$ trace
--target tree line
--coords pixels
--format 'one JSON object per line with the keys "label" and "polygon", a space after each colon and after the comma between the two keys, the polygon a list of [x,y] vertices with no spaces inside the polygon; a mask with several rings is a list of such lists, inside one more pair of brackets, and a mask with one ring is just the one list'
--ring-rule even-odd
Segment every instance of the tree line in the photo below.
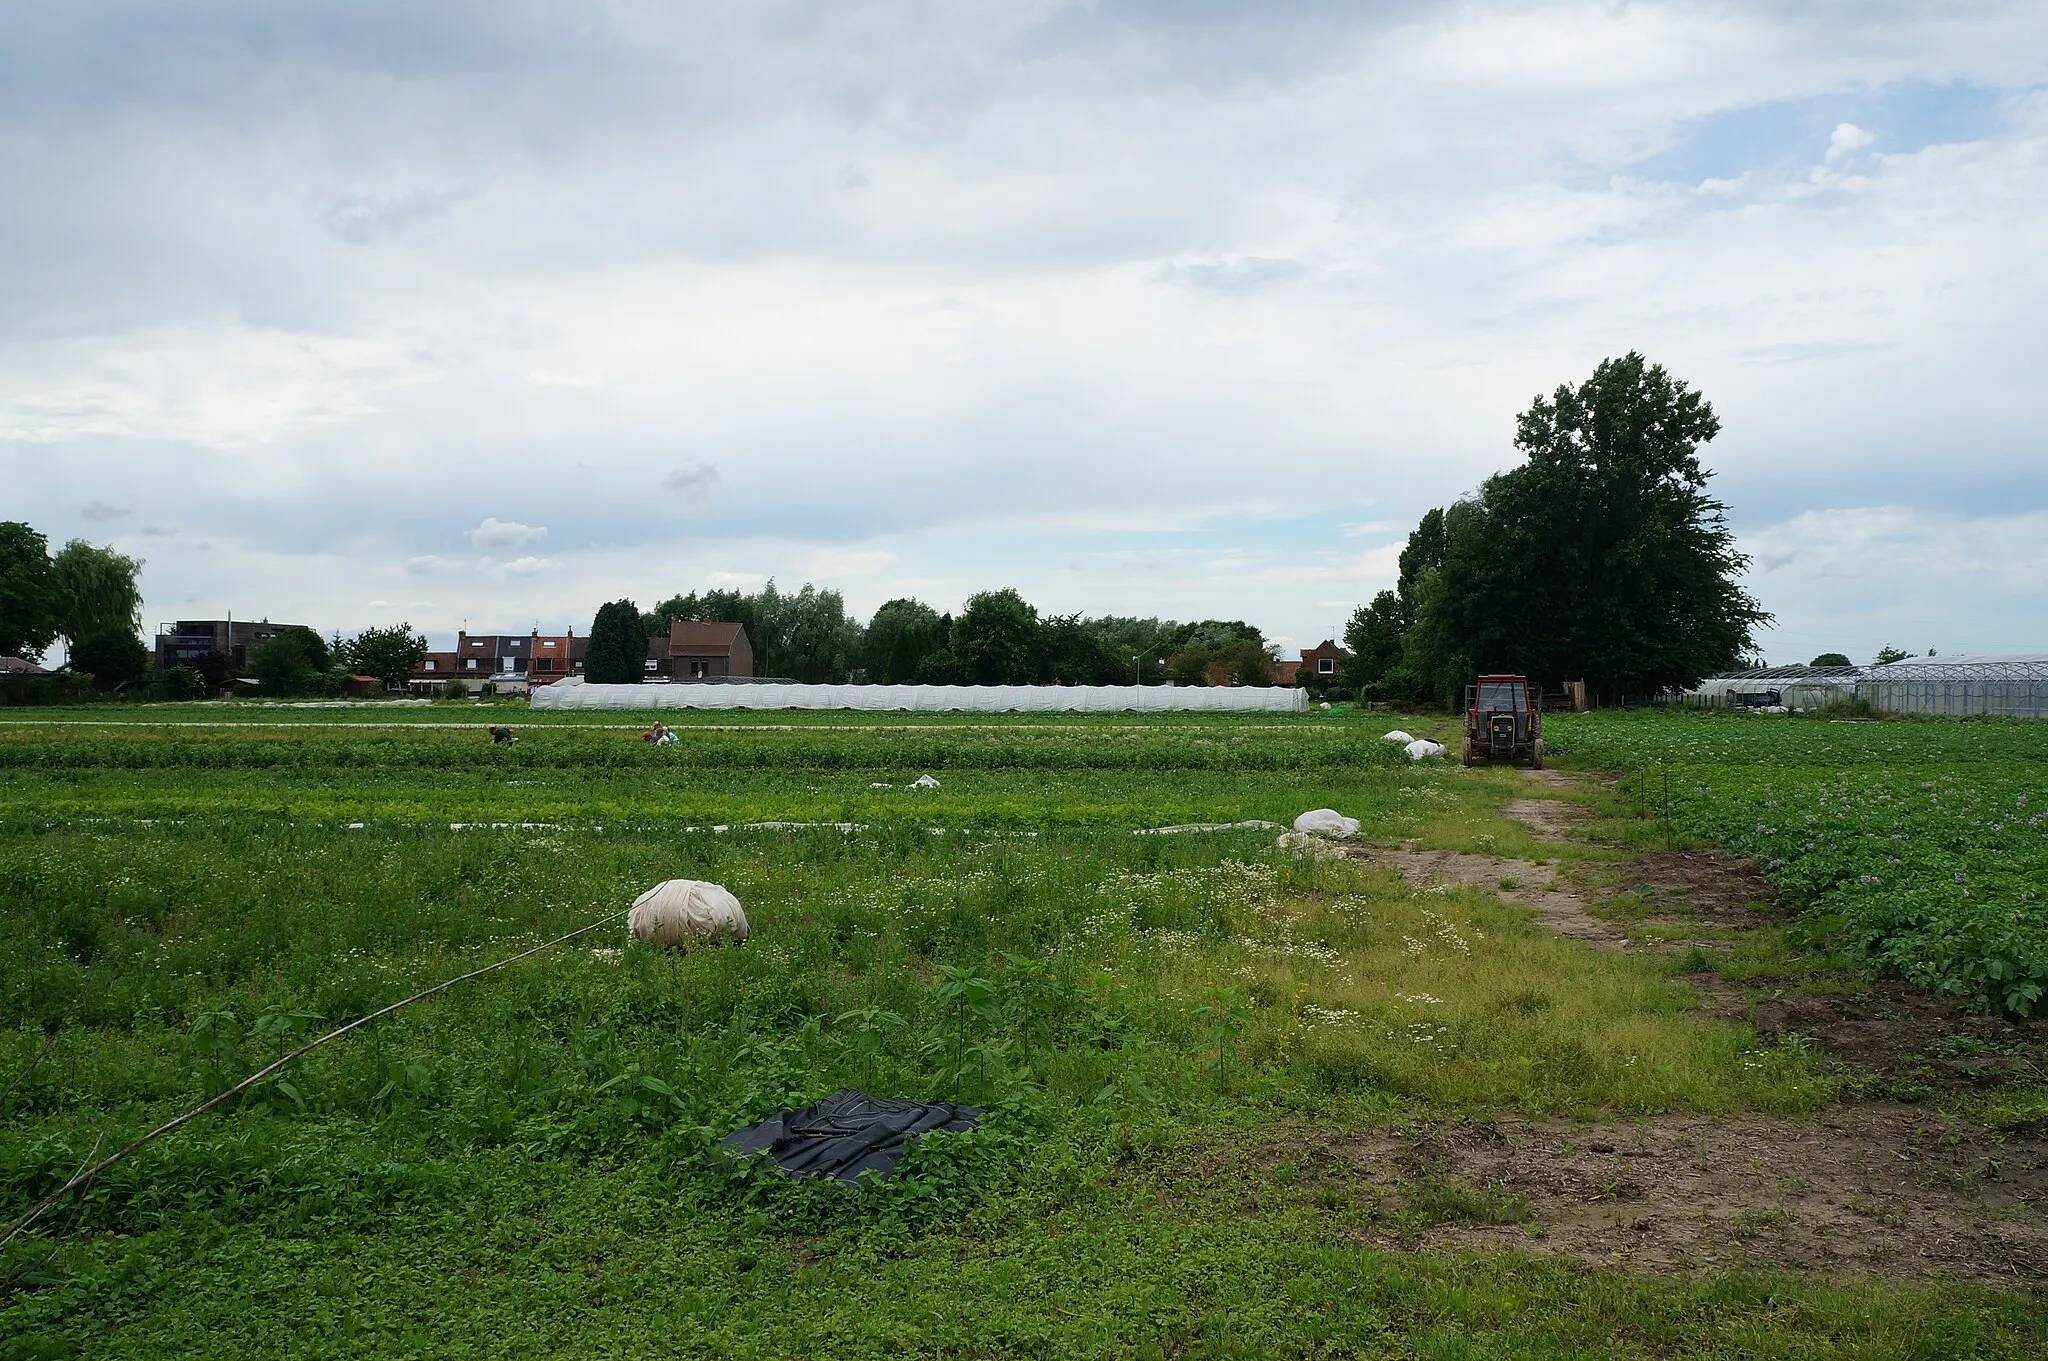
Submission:
{"label": "tree line", "polygon": [[1720,425],[1705,397],[1637,353],[1603,361],[1588,380],[1537,399],[1518,419],[1514,444],[1525,460],[1452,504],[1425,513],[1400,554],[1397,584],[1354,612],[1344,634],[1351,657],[1343,680],[1368,698],[1455,705],[1466,682],[1481,672],[1520,673],[1547,684],[1584,679],[1592,696],[1616,701],[1689,686],[1754,652],[1754,630],[1770,618],[1736,581],[1750,560],[1736,549],[1723,504],[1709,494],[1699,450],[1719,433]]}
{"label": "tree line", "polygon": [[584,675],[597,683],[636,683],[643,678],[648,638],[666,636],[673,621],[740,623],[755,653],[755,674],[810,683],[1103,685],[1149,683],[1270,685],[1273,681],[1276,650],[1255,627],[1241,620],[1186,623],[1154,618],[1042,614],[1011,587],[972,595],[957,616],[911,598],[890,599],[864,624],[847,614],[840,592],[807,584],[794,593],[781,591],[772,580],[757,593],[718,589],[673,596],[644,612],[627,599],[600,608],[590,630]]}

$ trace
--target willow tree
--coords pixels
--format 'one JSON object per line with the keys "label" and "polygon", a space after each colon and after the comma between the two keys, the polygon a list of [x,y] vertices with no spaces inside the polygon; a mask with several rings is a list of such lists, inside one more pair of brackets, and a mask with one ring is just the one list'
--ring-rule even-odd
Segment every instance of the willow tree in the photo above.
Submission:
{"label": "willow tree", "polygon": [[110,546],[97,546],[75,538],[52,558],[51,569],[62,603],[62,633],[69,648],[76,648],[82,641],[106,635],[132,636],[140,630],[142,597],[138,586],[141,561],[118,552]]}

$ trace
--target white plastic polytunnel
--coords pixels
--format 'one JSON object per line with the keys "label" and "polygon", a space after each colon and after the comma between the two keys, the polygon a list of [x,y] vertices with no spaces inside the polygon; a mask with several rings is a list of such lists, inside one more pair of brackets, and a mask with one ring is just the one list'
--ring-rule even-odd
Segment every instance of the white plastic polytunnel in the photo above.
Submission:
{"label": "white plastic polytunnel", "polygon": [[810,685],[797,683],[622,685],[594,684],[574,676],[534,690],[529,703],[535,710],[780,709],[1017,712],[1215,711],[1307,712],[1307,692],[1291,687],[838,685]]}

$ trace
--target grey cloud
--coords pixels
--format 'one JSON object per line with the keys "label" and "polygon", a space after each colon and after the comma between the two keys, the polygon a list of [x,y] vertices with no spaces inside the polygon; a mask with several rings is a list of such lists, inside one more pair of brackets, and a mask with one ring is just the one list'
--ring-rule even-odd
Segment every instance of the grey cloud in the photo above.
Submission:
{"label": "grey cloud", "polygon": [[466,189],[414,190],[398,195],[352,195],[332,199],[320,209],[319,216],[333,234],[353,244],[364,245],[444,216],[472,193]]}
{"label": "grey cloud", "polygon": [[1189,262],[1181,262],[1163,267],[1153,275],[1156,280],[1198,288],[1225,291],[1240,291],[1299,276],[1309,268],[1295,259],[1252,255],[1244,255]]}
{"label": "grey cloud", "polygon": [[722,478],[718,468],[709,462],[698,461],[673,470],[662,479],[663,487],[680,495],[687,504],[702,504],[708,500],[711,489]]}
{"label": "grey cloud", "polygon": [[107,521],[126,517],[132,513],[131,508],[113,505],[99,500],[92,500],[79,509],[79,514],[82,519],[93,522]]}

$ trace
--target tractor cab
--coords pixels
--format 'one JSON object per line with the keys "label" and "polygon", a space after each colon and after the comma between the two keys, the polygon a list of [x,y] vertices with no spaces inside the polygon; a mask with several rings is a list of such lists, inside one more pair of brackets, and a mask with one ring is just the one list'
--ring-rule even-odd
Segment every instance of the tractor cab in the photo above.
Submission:
{"label": "tractor cab", "polygon": [[1540,698],[1524,675],[1483,675],[1465,687],[1465,725],[1463,759],[1468,767],[1481,759],[1526,761],[1534,768],[1541,769],[1542,757]]}

